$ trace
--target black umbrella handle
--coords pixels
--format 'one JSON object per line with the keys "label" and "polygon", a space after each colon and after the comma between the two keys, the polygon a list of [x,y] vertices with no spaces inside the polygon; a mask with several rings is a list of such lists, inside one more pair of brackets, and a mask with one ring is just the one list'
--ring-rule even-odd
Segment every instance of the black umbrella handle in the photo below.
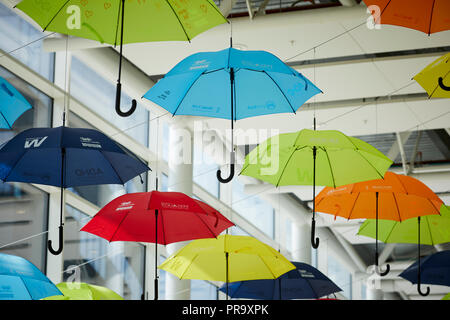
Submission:
{"label": "black umbrella handle", "polygon": [[56,250],[53,249],[52,244],[52,240],[48,240],[48,250],[54,255],[60,255],[63,250],[63,225],[60,225],[59,228],[59,248]]}
{"label": "black umbrella handle", "polygon": [[422,296],[428,296],[430,293],[430,287],[428,287],[427,286],[426,291],[425,293],[421,291],[421,285],[418,281],[417,285],[417,289],[418,293]]}
{"label": "black umbrella handle", "polygon": [[319,246],[320,239],[317,237],[315,237],[315,220],[312,220],[311,225],[311,244],[314,249],[317,249]]}
{"label": "black umbrella handle", "polygon": [[230,154],[230,173],[229,177],[225,178],[222,178],[221,173],[221,169],[217,170],[216,175],[219,182],[224,183],[228,183],[233,179],[235,172],[235,154],[236,153],[232,152]]}
{"label": "black umbrella handle", "polygon": [[122,117],[127,117],[134,113],[136,109],[137,105],[137,101],[134,99],[133,98],[131,107],[128,111],[124,112],[121,109],[121,84],[122,83],[118,82],[116,88],[116,96],[115,109],[118,115],[119,115]]}
{"label": "black umbrella handle", "polygon": [[386,276],[390,271],[390,265],[388,264],[386,264],[386,269],[385,271],[381,271],[381,269],[378,265],[378,263],[375,269],[375,270],[377,274],[377,275],[382,276]]}
{"label": "black umbrella handle", "polygon": [[443,82],[443,78],[441,76],[438,80],[438,83],[441,88],[442,89],[446,91],[450,91],[450,86],[446,86]]}

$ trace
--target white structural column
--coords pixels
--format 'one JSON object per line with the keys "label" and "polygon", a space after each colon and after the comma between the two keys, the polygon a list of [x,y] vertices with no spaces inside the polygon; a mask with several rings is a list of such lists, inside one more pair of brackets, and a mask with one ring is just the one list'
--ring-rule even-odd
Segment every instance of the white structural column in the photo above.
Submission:
{"label": "white structural column", "polygon": [[292,259],[295,261],[310,264],[312,263],[311,255],[310,232],[310,226],[307,224],[291,223],[292,237],[291,239],[292,243]]}
{"label": "white structural column", "polygon": [[366,300],[383,300],[384,298],[383,290],[374,288],[369,287],[366,287]]}
{"label": "white structural column", "polygon": [[[192,140],[193,136],[190,130],[185,127],[182,122],[182,117],[178,117],[170,124],[169,158],[168,164],[169,168],[168,185],[169,191],[182,192],[192,197],[193,185],[193,151]],[[190,300],[190,280],[181,280],[167,272],[166,277],[165,296],[166,300]],[[170,255],[188,243],[186,242],[180,242],[178,243],[170,244],[166,246],[167,252]]]}

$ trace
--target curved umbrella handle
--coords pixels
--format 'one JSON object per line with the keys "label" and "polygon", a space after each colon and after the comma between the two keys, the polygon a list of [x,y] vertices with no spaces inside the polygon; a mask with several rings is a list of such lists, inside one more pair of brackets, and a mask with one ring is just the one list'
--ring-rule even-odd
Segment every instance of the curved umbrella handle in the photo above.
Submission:
{"label": "curved umbrella handle", "polygon": [[60,225],[59,228],[59,248],[56,250],[53,249],[52,244],[52,240],[48,240],[48,250],[54,255],[58,255],[62,252],[63,248],[63,225]]}
{"label": "curved umbrella handle", "polygon": [[315,237],[315,220],[312,220],[311,229],[311,244],[314,249],[317,249],[319,245],[320,239]]}
{"label": "curved umbrella handle", "polygon": [[430,287],[428,287],[427,286],[426,291],[424,294],[421,290],[421,285],[419,281],[417,284],[417,289],[418,293],[422,296],[428,296],[430,293]]}
{"label": "curved umbrella handle", "polygon": [[117,113],[118,114],[122,117],[127,117],[134,113],[135,109],[136,111],[137,103],[135,99],[132,100],[132,104],[130,109],[128,111],[124,112],[121,110],[121,101],[120,103],[121,97],[121,83],[118,82],[116,88],[116,96],[115,109]]}
{"label": "curved umbrella handle", "polygon": [[443,79],[441,76],[438,80],[438,83],[441,88],[442,89],[446,91],[450,91],[450,87],[445,85],[444,86]]}
{"label": "curved umbrella handle", "polygon": [[224,183],[228,183],[233,179],[235,172],[235,166],[234,164],[230,164],[230,173],[229,177],[225,178],[225,179],[221,177],[221,169],[217,170],[216,175],[219,182]]}
{"label": "curved umbrella handle", "polygon": [[382,272],[379,266],[377,265],[375,269],[376,273],[380,276],[386,276],[390,271],[390,265],[388,264],[386,264],[386,270]]}

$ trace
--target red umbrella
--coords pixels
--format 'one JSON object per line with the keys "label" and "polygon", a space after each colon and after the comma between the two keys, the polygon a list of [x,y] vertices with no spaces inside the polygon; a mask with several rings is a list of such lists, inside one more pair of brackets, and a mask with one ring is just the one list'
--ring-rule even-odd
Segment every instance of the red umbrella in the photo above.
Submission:
{"label": "red umbrella", "polygon": [[[147,242],[165,245],[171,243],[196,239],[217,237],[220,233],[234,224],[212,207],[205,203],[178,192],[166,192],[152,191],[146,192],[125,194],[114,199],[101,209],[81,230],[101,237],[109,241],[124,241]],[[155,299],[157,299],[158,287],[158,279],[156,275],[157,259],[157,248],[155,244]]]}

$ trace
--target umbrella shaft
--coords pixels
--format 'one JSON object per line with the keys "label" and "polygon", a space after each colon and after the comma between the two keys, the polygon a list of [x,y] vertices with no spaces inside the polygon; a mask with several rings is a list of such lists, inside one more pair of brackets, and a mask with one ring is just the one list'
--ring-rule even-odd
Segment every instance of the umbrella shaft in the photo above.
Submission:
{"label": "umbrella shaft", "polygon": [[158,300],[158,277],[157,272],[158,256],[157,247],[158,243],[158,239],[157,235],[158,231],[158,211],[156,208],[155,213],[155,268],[154,273],[155,271],[154,288],[154,300]]}

